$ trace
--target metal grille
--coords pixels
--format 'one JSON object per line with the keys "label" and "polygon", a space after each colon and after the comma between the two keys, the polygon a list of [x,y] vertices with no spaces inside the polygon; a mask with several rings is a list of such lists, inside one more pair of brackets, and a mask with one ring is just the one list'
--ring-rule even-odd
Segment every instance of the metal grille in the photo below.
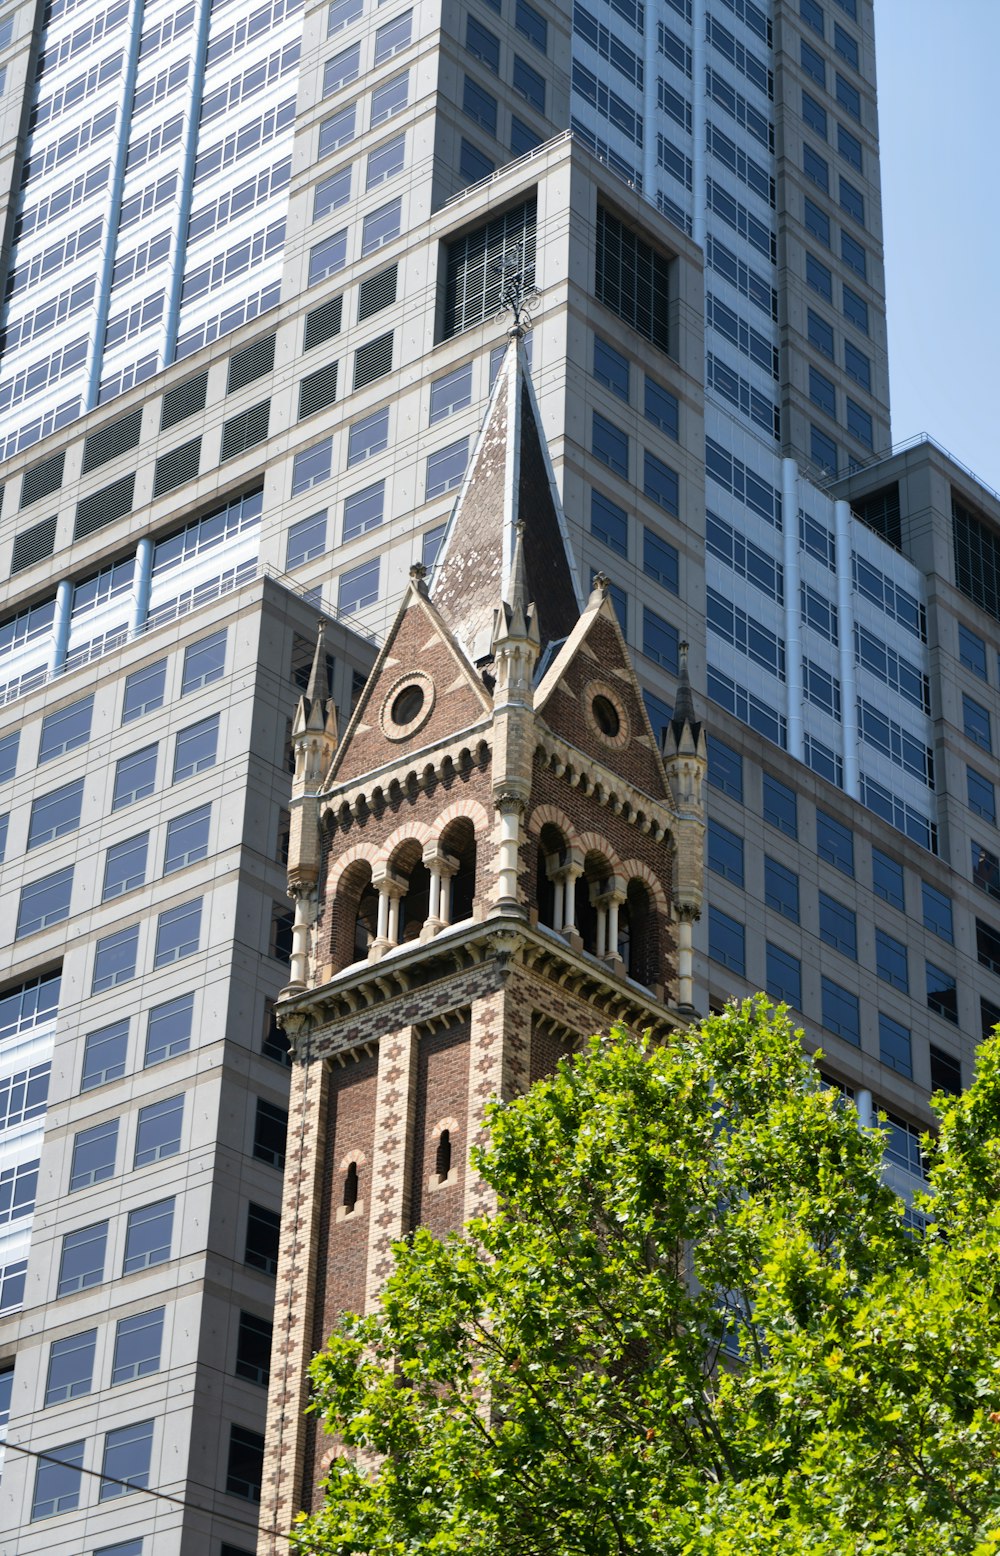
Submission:
{"label": "metal grille", "polygon": [[23,509],[32,503],[58,490],[62,483],[65,452],[60,452],[25,472],[22,483],[20,507]]}
{"label": "metal grille", "polygon": [[53,516],[44,520],[15,536],[10,573],[12,575],[53,554],[57,517]]}
{"label": "metal grille", "polygon": [[358,294],[358,322],[361,322],[382,309],[394,303],[397,296],[397,265],[393,264],[385,270],[373,276],[367,278],[360,284]]}
{"label": "metal grille", "polygon": [[85,439],[82,469],[82,473],[86,474],[112,459],[137,447],[140,441],[142,412],[141,407],[124,418],[91,434]]}
{"label": "metal grille", "polygon": [[77,506],[74,530],[74,539],[79,540],[130,512],[133,502],[135,474],[131,472],[82,500]]}
{"label": "metal grille", "polygon": [[309,375],[300,382],[298,419],[306,417],[321,409],[334,403],[337,396],[337,375],[338,365],[335,361]]}
{"label": "metal grille", "polygon": [[873,494],[851,501],[852,512],[868,527],[872,529],[897,550],[902,550],[902,536],[901,515],[898,482]]}
{"label": "metal grille", "polygon": [[232,393],[242,388],[273,370],[275,354],[275,334],[267,338],[254,342],[234,355],[230,360],[227,392]]}
{"label": "metal grille", "polygon": [[264,401],[242,412],[224,422],[220,459],[224,461],[234,457],[264,440],[268,434],[270,401]]}
{"label": "metal grille", "polygon": [[165,393],[162,401],[161,430],[166,430],[191,415],[204,409],[206,403],[208,375],[206,371],[176,386]]}
{"label": "metal grille", "polygon": [[450,337],[481,322],[502,309],[501,295],[506,283],[497,263],[505,257],[516,258],[526,287],[534,285],[536,234],[536,201],[533,197],[447,245],[445,335]]}
{"label": "metal grille", "polygon": [[354,389],[360,388],[391,371],[393,352],[393,333],[389,332],[357,350],[355,358]]}
{"label": "metal grille", "polygon": [[1000,534],[952,496],[953,535],[956,585],[964,595],[990,614],[995,619],[1000,620]]}
{"label": "metal grille", "polygon": [[200,436],[164,454],[156,461],[153,494],[156,498],[198,475],[201,447]]}
{"label": "metal grille", "polygon": [[343,298],[342,293],[309,312],[306,316],[303,349],[308,350],[338,335],[342,325],[342,312]]}
{"label": "metal grille", "polygon": [[597,214],[597,251],[595,289],[598,300],[647,339],[665,351],[669,351],[670,261],[603,207],[599,207]]}

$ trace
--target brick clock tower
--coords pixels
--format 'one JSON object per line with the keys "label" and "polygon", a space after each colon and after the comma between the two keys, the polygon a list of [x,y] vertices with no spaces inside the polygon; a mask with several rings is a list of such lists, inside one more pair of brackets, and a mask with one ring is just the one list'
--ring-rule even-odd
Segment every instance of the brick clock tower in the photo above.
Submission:
{"label": "brick clock tower", "polygon": [[303,1410],[308,1400],[307,1364],[345,1310],[369,1309],[392,1265],[392,1244],[420,1224],[442,1234],[490,1207],[468,1160],[489,1098],[521,1093],[587,1036],[617,1020],[667,1036],[692,1015],[691,925],[702,907],[705,747],[683,663],[675,716],[659,743],[652,730],[603,577],[582,608],[538,409],[515,327],[429,586],[419,565],[352,718],[341,736],[327,692],[322,638],[296,717],[289,890],[295,904],[291,977],[278,1010],[294,1052],[259,1551],[276,1556],[297,1510],[314,1505],[332,1446]]}

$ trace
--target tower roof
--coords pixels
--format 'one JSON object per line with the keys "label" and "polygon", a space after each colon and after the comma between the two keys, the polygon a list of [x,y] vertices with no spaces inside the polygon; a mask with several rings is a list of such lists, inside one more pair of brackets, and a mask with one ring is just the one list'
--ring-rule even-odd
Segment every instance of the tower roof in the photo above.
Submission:
{"label": "tower roof", "polygon": [[[450,630],[474,662],[490,656],[495,612],[501,601],[513,606],[534,602],[541,647],[569,635],[580,614],[580,599],[562,511],[531,381],[525,363],[521,332],[514,329],[489,400],[483,423],[434,568],[430,596]],[[521,556],[517,547],[518,523],[523,523]]]}

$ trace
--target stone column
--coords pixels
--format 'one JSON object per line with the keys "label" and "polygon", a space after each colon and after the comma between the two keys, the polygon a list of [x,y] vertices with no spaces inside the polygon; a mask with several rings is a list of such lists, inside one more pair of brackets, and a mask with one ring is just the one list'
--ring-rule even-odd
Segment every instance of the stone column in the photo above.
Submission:
{"label": "stone column", "polygon": [[623,970],[624,966],[618,947],[620,908],[626,899],[624,894],[618,890],[606,893],[604,900],[607,913],[607,932],[605,960],[614,971]]}
{"label": "stone column", "polygon": [[372,884],[378,892],[378,910],[376,935],[369,947],[368,960],[376,960],[382,956],[398,942],[399,899],[405,894],[407,883],[386,872],[380,879],[373,879]]}
{"label": "stone column", "polygon": [[302,888],[293,886],[289,889],[295,904],[292,931],[292,945],[290,967],[289,989],[303,989],[308,983],[310,934],[313,920],[315,903],[311,894]]}
{"label": "stone column", "polygon": [[680,1007],[689,1009],[693,1007],[693,947],[692,932],[693,920],[697,915],[689,910],[682,908],[678,910],[678,1002]]}
{"label": "stone column", "polygon": [[451,922],[449,882],[458,869],[458,860],[442,851],[439,843],[435,842],[424,847],[423,860],[428,869],[430,877],[429,906],[428,915],[420,933],[420,941],[426,941]]}
{"label": "stone column", "polygon": [[495,801],[500,817],[500,837],[498,853],[498,897],[494,908],[495,912],[524,914],[524,909],[518,894],[519,852],[521,837],[521,819],[525,803],[519,794],[507,791],[497,795]]}
{"label": "stone column", "polygon": [[583,864],[571,863],[563,866],[558,878],[561,882],[563,891],[563,921],[558,931],[577,949],[582,949],[582,939],[575,923],[575,884],[583,873]]}

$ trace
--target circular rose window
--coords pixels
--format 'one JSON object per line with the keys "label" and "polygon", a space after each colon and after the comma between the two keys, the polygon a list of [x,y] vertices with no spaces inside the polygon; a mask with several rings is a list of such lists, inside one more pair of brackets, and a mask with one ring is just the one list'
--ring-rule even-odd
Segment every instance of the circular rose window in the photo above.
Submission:
{"label": "circular rose window", "polygon": [[434,687],[431,678],[421,670],[401,676],[389,689],[383,701],[380,714],[380,725],[385,735],[392,740],[401,740],[415,733],[428,720],[434,705]]}
{"label": "circular rose window", "polygon": [[593,699],[592,708],[595,721],[601,733],[612,739],[618,735],[621,725],[620,717],[616,708],[609,698],[603,695],[598,695]]}
{"label": "circular rose window", "polygon": [[619,749],[625,748],[630,739],[630,723],[623,701],[617,690],[608,682],[601,680],[594,680],[585,688],[583,702],[587,722],[590,728],[606,745]]}

